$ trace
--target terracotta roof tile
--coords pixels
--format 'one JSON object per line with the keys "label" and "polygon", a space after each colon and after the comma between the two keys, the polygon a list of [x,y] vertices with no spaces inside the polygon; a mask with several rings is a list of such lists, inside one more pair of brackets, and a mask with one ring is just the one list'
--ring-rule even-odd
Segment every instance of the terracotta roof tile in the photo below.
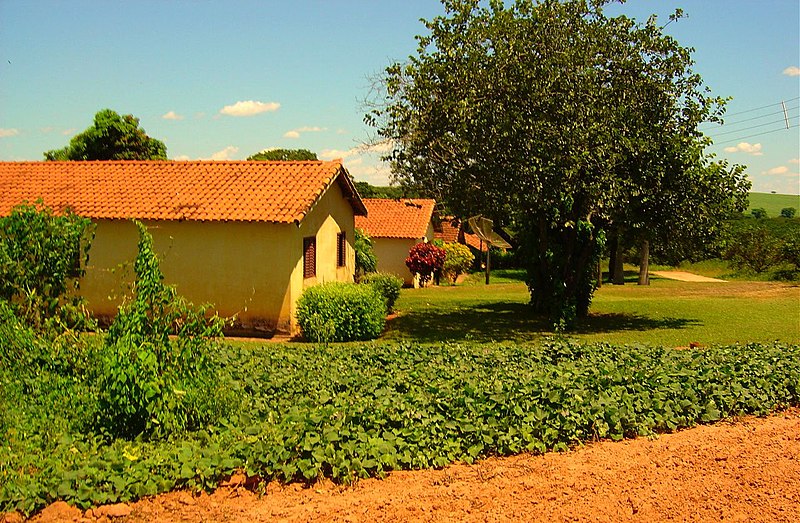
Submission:
{"label": "terracotta roof tile", "polygon": [[421,239],[426,235],[427,229],[432,217],[435,201],[431,199],[362,199],[364,204],[368,211],[367,217],[356,216],[356,227],[363,230],[371,237],[386,238],[398,238]]}
{"label": "terracotta roof tile", "polygon": [[69,208],[75,213],[89,218],[218,221],[254,221],[283,223],[300,222],[321,196],[334,182],[339,182],[358,215],[366,212],[340,159],[328,162],[315,161],[293,162],[131,161],[51,162],[0,162],[0,215],[7,215],[13,207],[25,201],[32,203],[39,199],[46,205],[59,212]]}
{"label": "terracotta roof tile", "polygon": [[444,217],[435,229],[434,238],[447,242],[458,242],[461,224],[459,220],[451,217]]}

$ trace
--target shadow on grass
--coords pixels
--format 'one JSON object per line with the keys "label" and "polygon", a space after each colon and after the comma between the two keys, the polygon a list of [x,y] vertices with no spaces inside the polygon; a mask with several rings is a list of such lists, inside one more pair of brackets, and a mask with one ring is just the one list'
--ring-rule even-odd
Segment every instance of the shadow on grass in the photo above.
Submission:
{"label": "shadow on grass", "polygon": [[[421,342],[459,341],[466,340],[484,342],[510,340],[520,340],[552,334],[552,328],[546,317],[534,314],[528,304],[516,302],[494,302],[461,309],[406,311],[389,321],[389,337],[415,340]],[[657,319],[635,314],[607,313],[603,314],[593,314],[581,321],[571,334],[609,333],[619,331],[640,331],[658,329],[681,329],[702,324],[700,320],[687,318],[667,318]]]}

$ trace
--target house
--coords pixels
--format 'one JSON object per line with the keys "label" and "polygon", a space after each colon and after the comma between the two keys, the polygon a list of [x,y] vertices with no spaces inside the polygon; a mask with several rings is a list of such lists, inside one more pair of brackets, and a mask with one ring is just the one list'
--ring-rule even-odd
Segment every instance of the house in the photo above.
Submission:
{"label": "house", "polygon": [[451,216],[446,216],[434,224],[434,239],[439,239],[445,242],[461,243],[470,247],[474,254],[478,255],[486,252],[487,246],[478,236],[466,231],[466,224],[459,219]]}
{"label": "house", "polygon": [[211,303],[222,317],[235,317],[233,331],[254,334],[295,331],[295,302],[305,287],[326,281],[352,281],[355,267],[354,240],[354,218],[368,213],[340,160],[330,161],[263,162],[247,161],[226,162],[188,161],[0,162],[0,215],[7,215],[16,204],[39,201],[59,212],[69,209],[97,224],[80,290],[91,312],[101,319],[114,316],[132,278],[132,267],[137,251],[137,231],[130,218],[141,220],[151,231],[166,283],[176,286],[178,293],[194,303]]}
{"label": "house", "polygon": [[416,243],[432,241],[434,233],[432,219],[435,205],[435,201],[431,199],[370,199],[366,198],[362,200],[369,213],[364,216],[357,216],[355,226],[363,231],[372,239],[377,261],[377,271],[393,273],[403,278],[405,285],[414,285],[414,278],[405,264],[409,251]]}

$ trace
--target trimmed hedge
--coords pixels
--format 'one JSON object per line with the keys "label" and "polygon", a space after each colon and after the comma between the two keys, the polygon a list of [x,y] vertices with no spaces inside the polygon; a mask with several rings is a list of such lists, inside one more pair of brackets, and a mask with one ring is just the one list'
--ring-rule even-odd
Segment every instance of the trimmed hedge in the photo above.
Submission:
{"label": "trimmed hedge", "polygon": [[402,278],[390,273],[379,272],[377,273],[368,273],[362,278],[361,283],[372,285],[384,298],[386,302],[387,311],[392,312],[394,304],[399,297],[403,282]]}
{"label": "trimmed hedge", "polygon": [[384,329],[387,307],[384,298],[374,285],[359,285],[341,282],[330,282],[305,289],[298,301],[296,317],[304,337],[310,341],[321,342],[340,342],[376,339]]}

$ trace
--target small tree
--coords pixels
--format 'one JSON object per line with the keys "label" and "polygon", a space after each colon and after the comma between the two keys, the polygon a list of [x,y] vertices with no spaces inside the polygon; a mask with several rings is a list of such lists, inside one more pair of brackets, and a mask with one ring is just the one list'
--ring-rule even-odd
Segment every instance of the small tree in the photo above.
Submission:
{"label": "small tree", "polygon": [[756,219],[762,219],[767,217],[767,213],[765,209],[763,208],[755,208],[751,210],[751,215]]}
{"label": "small tree", "polygon": [[356,282],[360,281],[363,276],[368,273],[375,272],[377,264],[377,259],[371,239],[365,232],[359,229],[355,229],[355,239],[354,243],[355,257],[355,278]]}
{"label": "small tree", "polygon": [[796,213],[796,209],[793,207],[787,207],[780,210],[780,216],[784,218],[794,218]]}
{"label": "small tree", "polygon": [[306,149],[268,149],[247,157],[247,160],[252,161],[301,161],[316,160],[318,159],[316,154]]}
{"label": "small tree", "polygon": [[418,276],[420,286],[424,286],[436,273],[442,270],[445,262],[446,256],[444,249],[437,247],[431,243],[418,243],[411,248],[405,263],[413,275]]}
{"label": "small tree", "polygon": [[465,245],[454,242],[444,242],[442,246],[445,252],[446,256],[442,272],[447,279],[455,283],[459,275],[467,271],[471,268],[474,261],[474,256],[469,248]]}
{"label": "small tree", "polygon": [[44,153],[45,160],[51,161],[123,160],[167,160],[166,147],[163,142],[147,135],[144,130],[139,127],[139,119],[131,115],[120,115],[111,109],[104,109],[95,114],[93,125],[71,139],[70,144],[62,149],[48,151]]}
{"label": "small tree", "polygon": [[725,256],[735,268],[745,268],[757,273],[762,273],[777,263],[781,260],[781,241],[766,228],[761,226],[751,226],[738,231],[733,234]]}
{"label": "small tree", "polygon": [[103,429],[114,436],[132,438],[143,434],[150,437],[166,437],[173,433],[199,429],[219,418],[229,402],[226,389],[219,382],[215,355],[217,351],[216,340],[222,336],[222,320],[216,316],[209,316],[205,307],[195,308],[178,296],[174,288],[164,284],[159,262],[153,248],[153,239],[143,224],[135,222],[139,232],[138,254],[134,266],[136,276],[133,299],[121,307],[105,338],[99,374],[100,405],[98,422]]}

